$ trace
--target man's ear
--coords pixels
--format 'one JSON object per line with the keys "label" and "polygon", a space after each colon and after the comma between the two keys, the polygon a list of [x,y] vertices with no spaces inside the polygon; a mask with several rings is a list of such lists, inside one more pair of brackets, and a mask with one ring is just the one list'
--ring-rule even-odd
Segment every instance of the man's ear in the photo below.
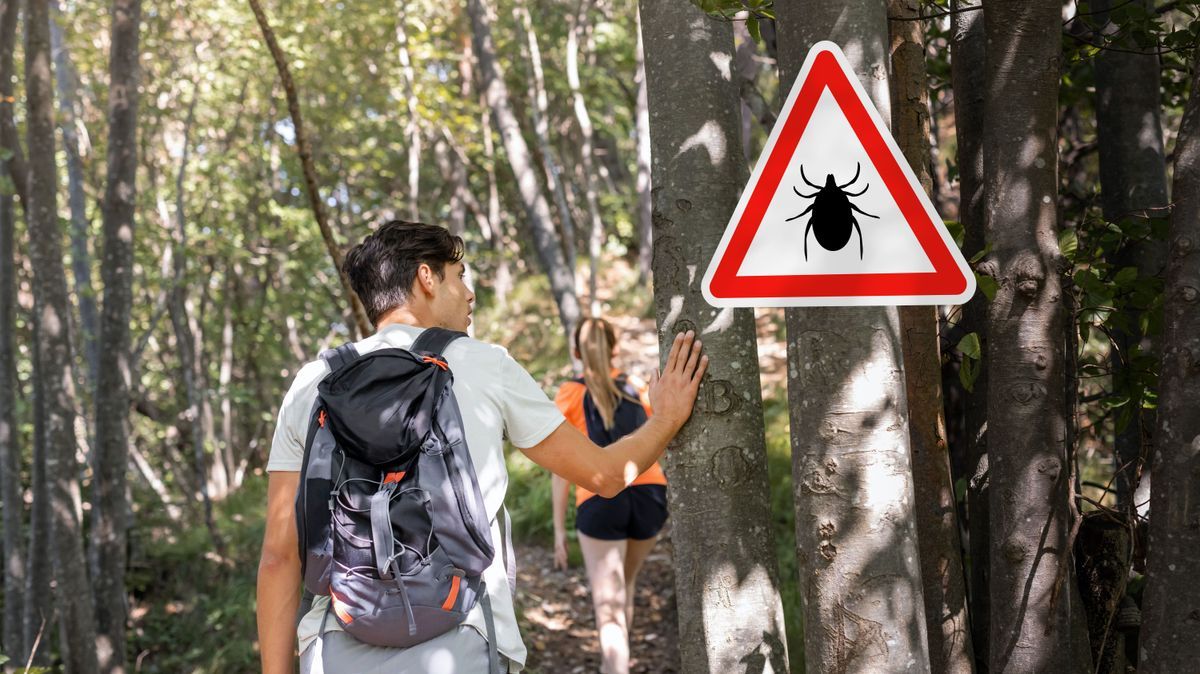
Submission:
{"label": "man's ear", "polygon": [[428,264],[423,263],[418,266],[416,277],[416,283],[421,290],[427,294],[432,295],[435,287],[435,275],[431,268]]}

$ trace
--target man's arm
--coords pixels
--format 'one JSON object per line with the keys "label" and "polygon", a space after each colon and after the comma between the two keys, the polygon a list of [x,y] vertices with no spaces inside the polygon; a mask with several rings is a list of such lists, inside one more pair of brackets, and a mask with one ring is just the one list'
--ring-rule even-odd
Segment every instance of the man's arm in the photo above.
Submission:
{"label": "man's arm", "polygon": [[615,496],[658,460],[669,442],[690,416],[701,380],[707,368],[708,357],[703,355],[700,341],[690,331],[676,336],[661,375],[652,380],[649,393],[650,402],[655,414],[635,432],[602,449],[569,423],[564,423],[538,444],[523,450],[530,459],[570,482],[608,498]]}
{"label": "man's arm", "polygon": [[295,659],[296,618],[299,605],[299,588],[301,581],[294,503],[299,482],[299,473],[274,471],[269,474],[266,527],[257,578],[257,620],[260,654],[263,674],[293,674]]}

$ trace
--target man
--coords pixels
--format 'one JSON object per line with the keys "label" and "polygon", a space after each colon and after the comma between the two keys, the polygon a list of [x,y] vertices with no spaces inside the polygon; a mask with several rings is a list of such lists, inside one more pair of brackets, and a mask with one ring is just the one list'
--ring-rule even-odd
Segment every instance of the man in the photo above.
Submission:
{"label": "man", "polygon": [[[492,528],[496,558],[483,575],[495,621],[496,648],[511,672],[520,671],[527,655],[515,619],[499,520],[508,480],[503,453],[504,436],[536,463],[567,480],[608,498],[616,495],[656,461],[690,414],[708,361],[692,331],[675,337],[661,375],[653,378],[648,395],[655,414],[638,431],[601,450],[568,422],[525,370],[500,347],[463,337],[453,342],[443,354],[454,373],[454,391],[461,410],[469,448]],[[385,672],[392,674],[454,672],[460,674],[487,671],[488,646],[481,604],[474,607],[463,624],[445,634],[407,649],[366,646],[341,631],[336,620],[323,620],[328,600],[320,596],[296,627],[301,579],[294,505],[310,411],[321,379],[330,371],[323,359],[307,363],[297,374],[281,406],[267,468],[269,472],[267,522],[258,576],[257,617],[263,674],[292,673],[298,637],[302,674]],[[355,344],[360,354],[387,347],[408,348],[423,328],[436,326],[465,332],[470,323],[474,295],[464,282],[463,241],[440,226],[391,220],[349,252],[343,267],[378,332]]]}

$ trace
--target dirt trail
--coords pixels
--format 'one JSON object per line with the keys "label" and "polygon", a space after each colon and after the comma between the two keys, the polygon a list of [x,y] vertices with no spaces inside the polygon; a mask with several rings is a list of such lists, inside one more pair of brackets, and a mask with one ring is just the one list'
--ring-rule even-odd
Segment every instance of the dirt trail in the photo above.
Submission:
{"label": "dirt trail", "polygon": [[[532,674],[577,674],[598,672],[600,668],[599,645],[585,571],[581,565],[573,565],[565,571],[554,570],[552,549],[540,546],[517,546],[518,570],[517,603],[524,610],[520,620],[521,632],[529,652],[526,671]],[[634,621],[631,633],[630,672],[650,674],[679,672],[674,577],[671,563],[669,539],[663,539],[647,559],[640,575],[636,592]]]}

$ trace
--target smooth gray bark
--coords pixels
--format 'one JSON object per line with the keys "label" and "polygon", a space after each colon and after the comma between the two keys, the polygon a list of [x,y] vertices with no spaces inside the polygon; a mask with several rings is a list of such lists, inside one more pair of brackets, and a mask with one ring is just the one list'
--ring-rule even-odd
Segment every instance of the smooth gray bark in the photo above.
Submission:
{"label": "smooth gray bark", "polygon": [[[939,309],[935,306],[911,306],[899,308],[909,422],[909,431],[919,547],[931,672],[969,674],[974,668],[958,519],[948,449],[941,382],[941,355],[939,345]],[[915,20],[921,10],[917,0],[888,0],[890,47],[892,69],[892,127],[895,140],[927,194],[934,187],[930,159],[930,95],[925,66],[925,30],[923,22]]]}
{"label": "smooth gray bark", "polygon": [[[1101,200],[1105,220],[1112,222],[1132,221],[1147,228],[1149,218],[1166,216],[1168,204],[1166,166],[1161,120],[1159,57],[1154,53],[1138,54],[1133,41],[1117,39],[1115,46],[1124,51],[1102,50],[1095,56],[1097,138],[1099,149]],[[1152,413],[1142,410],[1140,398],[1130,403],[1133,415],[1129,423],[1116,435],[1114,458],[1117,475],[1114,485],[1119,506],[1128,513],[1134,509],[1133,493],[1142,464],[1143,447],[1149,445],[1154,422]],[[1137,377],[1135,359],[1137,355],[1158,355],[1153,336],[1143,335],[1139,329],[1141,311],[1129,310],[1126,314],[1131,329],[1113,328],[1114,348],[1110,356],[1115,388],[1124,382],[1127,386]],[[1140,279],[1162,276],[1166,260],[1166,242],[1159,238],[1148,235],[1132,242],[1119,252],[1115,263],[1121,267],[1134,266]],[[1095,0],[1091,5],[1098,23],[1107,22],[1109,8],[1121,4],[1121,0]],[[1152,12],[1154,4],[1145,0],[1134,0]],[[1118,30],[1111,25],[1106,32]]]}
{"label": "smooth gray bark", "polygon": [[94,584],[98,638],[96,646],[101,671],[107,674],[124,673],[127,611],[124,579],[130,504],[127,499],[127,471],[129,462],[130,366],[130,320],[132,293],[136,198],[138,89],[140,77],[139,48],[140,0],[114,0],[112,8],[106,190],[102,213],[104,240],[101,271],[104,291],[99,343],[105,356],[98,370],[96,404],[96,446],[94,451],[93,522],[92,540],[96,562]]}
{"label": "smooth gray bark", "polygon": [[980,270],[996,279],[999,288],[988,308],[988,349],[985,357],[997,365],[988,372],[988,433],[990,488],[990,672],[1090,672],[1087,640],[1076,643],[1083,616],[1074,578],[1069,536],[1076,514],[1071,490],[1074,464],[1069,437],[1066,364],[1066,314],[1060,272],[1064,264],[1058,245],[1057,178],[1057,104],[1061,59],[1061,4],[1055,0],[989,0],[984,4],[987,70],[984,143],[985,232],[991,249]]}
{"label": "smooth gray bark", "polygon": [[27,0],[25,15],[25,70],[29,172],[28,236],[33,279],[32,285],[39,330],[35,345],[44,372],[45,424],[43,435],[46,454],[45,467],[51,513],[51,556],[60,616],[60,651],[67,674],[90,674],[98,671],[95,649],[96,629],[80,522],[77,516],[80,493],[74,429],[76,399],[69,332],[70,312],[57,214],[53,80],[50,49],[48,1]]}
{"label": "smooth gray bark", "polygon": [[594,130],[581,87],[579,71],[579,44],[581,35],[589,25],[588,16],[592,0],[582,0],[568,30],[566,61],[566,71],[569,88],[572,94],[574,112],[579,128],[581,141],[579,151],[585,196],[590,222],[588,238],[589,274],[589,306],[591,315],[600,316],[600,306],[597,296],[599,269],[599,259],[604,238],[604,228],[599,209],[594,160]]}
{"label": "smooth gray bark", "polygon": [[[24,521],[26,509],[22,496],[21,479],[21,456],[14,404],[18,396],[15,363],[15,327],[16,288],[14,239],[15,221],[14,197],[9,189],[0,186],[0,505],[3,509],[3,574],[4,612],[0,629],[0,650],[19,658],[25,651],[22,625],[25,597]],[[17,0],[0,0],[0,120],[11,120],[13,113],[13,83],[15,36],[19,7]],[[8,144],[10,137],[0,133],[0,184],[11,181],[11,161],[5,158],[13,151]]]}
{"label": "smooth gray bark", "polygon": [[638,267],[640,276],[644,282],[651,277],[653,234],[652,219],[652,186],[650,124],[644,57],[644,48],[640,9],[635,16],[637,33],[636,60],[637,67],[635,78],[637,89],[635,108],[637,144],[637,170],[636,179],[638,222]]}
{"label": "smooth gray bark", "polygon": [[503,140],[508,160],[518,184],[518,188],[526,213],[526,221],[536,247],[541,264],[548,278],[566,334],[571,335],[581,316],[572,269],[563,257],[560,239],[554,225],[531,154],[523,136],[517,119],[512,110],[502,68],[497,59],[491,33],[492,13],[489,0],[468,0],[468,8],[485,100],[494,117],[493,121]]}
{"label": "smooth gray bark", "polygon": [[717,246],[748,174],[738,139],[737,88],[721,65],[733,57],[733,34],[729,23],[711,20],[691,3],[641,2],[653,161],[654,241],[654,293],[661,352],[664,356],[677,331],[696,330],[711,361],[699,394],[697,408],[667,453],[682,671],[691,673],[748,671],[788,672],[784,625],[773,539],[754,317],[749,309],[712,309],[700,293],[701,274],[689,270],[706,264]]}
{"label": "smooth gray bark", "polygon": [[1165,292],[1163,354],[1151,496],[1150,536],[1140,649],[1141,655],[1138,671],[1153,674],[1194,670],[1200,658],[1200,546],[1200,420],[1195,403],[1200,399],[1200,225],[1200,49],[1193,60],[1192,88],[1178,136],[1172,192],[1175,202],[1171,218]]}
{"label": "smooth gray bark", "polygon": [[[930,667],[916,525],[899,314],[894,307],[789,309],[786,313],[789,369],[788,382],[800,587],[804,598],[806,671],[814,672],[925,672]],[[790,90],[811,44],[827,39],[838,43],[884,120],[890,118],[888,31],[885,2],[855,0],[837,5],[809,0],[792,0],[776,5],[781,94]],[[869,389],[869,397],[855,393]]]}
{"label": "smooth gray bark", "polygon": [[[951,17],[951,77],[953,92],[959,175],[959,218],[965,230],[963,253],[969,260],[984,249],[983,133],[986,67],[984,15],[971,0],[956,0],[952,7],[959,11]],[[988,500],[987,425],[987,385],[990,360],[987,356],[987,298],[983,292],[978,292],[962,307],[961,334],[978,334],[984,356],[981,360],[972,391],[965,391],[965,429],[967,457],[967,552],[971,562],[968,580],[973,643],[977,668],[986,672],[988,648],[990,601],[988,585],[990,536]]]}

